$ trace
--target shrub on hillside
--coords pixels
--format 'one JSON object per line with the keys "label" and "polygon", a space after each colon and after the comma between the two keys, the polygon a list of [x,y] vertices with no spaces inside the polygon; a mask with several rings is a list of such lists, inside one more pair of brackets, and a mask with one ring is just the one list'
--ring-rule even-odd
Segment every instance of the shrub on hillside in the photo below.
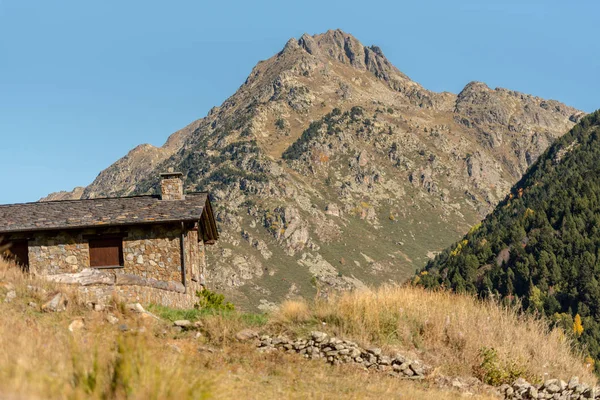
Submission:
{"label": "shrub on hillside", "polygon": [[200,290],[196,294],[199,299],[198,303],[194,304],[196,309],[204,310],[225,311],[231,311],[235,310],[235,306],[231,302],[226,302],[224,295],[213,292],[207,289]]}

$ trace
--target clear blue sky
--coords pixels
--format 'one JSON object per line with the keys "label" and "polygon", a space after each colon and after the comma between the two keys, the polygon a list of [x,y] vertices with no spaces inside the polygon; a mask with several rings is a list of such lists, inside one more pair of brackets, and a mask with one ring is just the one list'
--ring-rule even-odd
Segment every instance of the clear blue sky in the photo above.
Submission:
{"label": "clear blue sky", "polygon": [[398,68],[430,90],[458,92],[472,79],[557,100],[589,112],[600,107],[600,42],[597,29],[600,1],[513,0],[334,1],[162,1],[0,0],[0,203],[34,201],[52,191],[87,185],[105,168],[139,143],[163,144],[169,134],[199,118],[236,91],[259,60],[268,58],[281,49],[289,38],[339,28],[354,35],[366,45],[377,44]]}

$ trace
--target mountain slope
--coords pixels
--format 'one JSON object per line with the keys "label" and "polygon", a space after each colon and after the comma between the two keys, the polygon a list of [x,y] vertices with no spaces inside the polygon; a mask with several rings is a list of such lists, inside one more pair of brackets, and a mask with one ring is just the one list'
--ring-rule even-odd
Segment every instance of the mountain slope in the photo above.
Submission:
{"label": "mountain slope", "polygon": [[463,234],[495,205],[548,145],[573,126],[583,113],[563,104],[504,89],[490,89],[483,83],[472,82],[459,94],[429,92],[393,66],[376,46],[366,47],[350,35],[338,30],[289,40],[281,52],[266,61],[260,61],[237,92],[209,114],[171,137],[164,147],[141,146],[104,171],[82,194],[87,198],[154,192],[160,172],[172,169],[185,173],[187,190],[211,190],[222,235],[209,254],[211,287],[227,292],[237,302],[268,308],[272,303],[297,294],[309,296],[335,289],[407,279],[431,257]]}
{"label": "mountain slope", "polygon": [[476,226],[463,240],[441,254],[426,267],[427,274],[420,277],[422,283],[429,287],[443,284],[459,291],[471,291],[486,296],[491,293],[520,298],[524,306],[552,317],[587,346],[587,350],[595,360],[600,356],[600,166],[600,110],[583,118],[580,123],[548,149],[512,189],[509,195],[483,222],[480,227]]}

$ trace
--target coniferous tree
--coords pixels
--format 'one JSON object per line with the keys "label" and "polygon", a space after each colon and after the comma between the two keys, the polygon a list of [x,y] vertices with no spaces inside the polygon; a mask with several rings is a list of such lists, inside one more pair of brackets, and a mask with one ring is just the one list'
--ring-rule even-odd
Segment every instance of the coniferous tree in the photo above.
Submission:
{"label": "coniferous tree", "polygon": [[481,224],[473,228],[463,239],[440,254],[426,266],[427,278],[422,283],[431,288],[443,285],[459,292],[470,292],[485,296],[497,293],[504,297],[506,302],[514,304],[520,298],[523,308],[543,313],[585,345],[592,359],[600,359],[600,161],[600,110],[585,117],[568,133],[555,142],[530,168],[509,194]]}

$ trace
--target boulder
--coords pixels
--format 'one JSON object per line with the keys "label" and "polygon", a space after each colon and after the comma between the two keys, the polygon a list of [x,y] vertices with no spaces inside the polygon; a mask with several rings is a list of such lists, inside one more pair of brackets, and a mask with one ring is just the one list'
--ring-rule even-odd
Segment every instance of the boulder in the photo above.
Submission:
{"label": "boulder", "polygon": [[129,311],[131,311],[139,313],[144,313],[146,312],[142,305],[139,303],[134,303],[130,304],[127,304],[126,307]]}
{"label": "boulder", "polygon": [[10,302],[17,297],[16,291],[14,290],[9,290],[11,291],[7,292],[5,299],[5,302],[8,303]]}
{"label": "boulder", "polygon": [[327,334],[323,332],[316,331],[312,331],[314,332],[311,332],[311,336],[314,341],[318,343],[325,341],[326,337],[327,339]]}
{"label": "boulder", "polygon": [[380,356],[382,354],[382,350],[379,348],[370,348],[366,350],[368,351],[367,352],[374,355],[375,356]]}
{"label": "boulder", "polygon": [[551,379],[546,381],[545,381],[543,386],[545,391],[552,394],[555,393],[559,392],[561,389],[559,384],[559,380],[555,379]]}
{"label": "boulder", "polygon": [[329,203],[326,207],[325,209],[325,213],[329,215],[332,215],[338,217],[340,216],[340,210],[337,204],[333,203]]}
{"label": "boulder", "polygon": [[42,311],[47,312],[60,312],[65,311],[68,303],[68,298],[61,292],[57,292],[49,301],[42,305]]}
{"label": "boulder", "polygon": [[579,384],[579,378],[576,376],[572,376],[568,383],[568,389],[571,390],[575,389]]}
{"label": "boulder", "polygon": [[358,159],[358,163],[360,167],[364,167],[368,164],[369,160],[369,158],[368,153],[364,150],[359,154]]}
{"label": "boulder", "polygon": [[65,273],[49,275],[45,276],[45,279],[55,282],[67,284],[75,284],[85,286],[103,284],[114,284],[115,279],[112,274],[93,268],[86,268],[81,271],[76,273]]}
{"label": "boulder", "polygon": [[186,329],[191,327],[192,326],[192,322],[188,320],[178,320],[173,322],[174,326],[180,327]]}
{"label": "boulder", "polygon": [[239,331],[236,335],[236,339],[240,341],[245,341],[260,337],[259,336],[258,334],[255,330],[249,329],[245,329],[241,331]]}
{"label": "boulder", "polygon": [[69,326],[68,329],[70,332],[74,332],[83,329],[85,326],[83,319],[76,319],[72,321]]}

